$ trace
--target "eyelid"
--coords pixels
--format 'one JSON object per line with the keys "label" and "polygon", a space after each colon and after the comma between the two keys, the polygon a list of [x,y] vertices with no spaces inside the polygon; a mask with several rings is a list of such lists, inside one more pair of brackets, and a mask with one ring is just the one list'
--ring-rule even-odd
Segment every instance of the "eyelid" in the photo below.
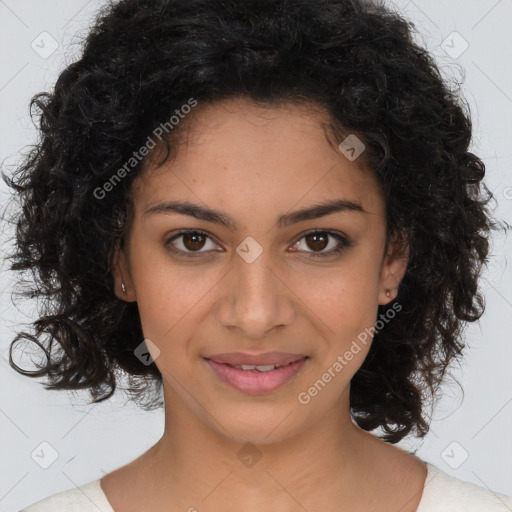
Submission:
{"label": "eyelid", "polygon": [[[337,240],[339,245],[337,247],[326,252],[305,251],[307,259],[317,259],[333,257],[337,256],[346,249],[350,248],[354,245],[353,241],[341,231],[324,228],[314,228],[297,235],[295,242],[292,243],[292,248],[296,245],[304,238],[309,235],[313,235],[317,233],[325,234]],[[299,253],[303,251],[291,251]]]}
{"label": "eyelid", "polygon": [[192,228],[187,229],[182,229],[168,237],[166,237],[165,246],[169,251],[188,257],[195,257],[211,253],[211,250],[207,251],[200,250],[198,251],[185,251],[176,248],[172,246],[171,242],[179,238],[184,235],[192,233],[193,234],[198,234],[203,236],[214,243],[218,245],[214,238],[211,234],[207,232],[200,229]]}
{"label": "eyelid", "polygon": [[[325,252],[305,251],[309,256],[305,256],[312,259],[333,256],[337,255],[345,249],[353,246],[353,243],[349,237],[342,232],[325,228],[313,228],[305,231],[296,236],[295,241],[291,243],[292,247],[296,246],[300,241],[308,235],[312,235],[318,233],[325,234],[334,238],[339,242],[338,248]],[[171,242],[187,234],[198,234],[219,245],[211,234],[203,230],[194,228],[190,228],[180,230],[166,238],[165,245],[169,251],[188,257],[195,257],[203,255],[211,255],[211,250],[185,251],[172,247]],[[297,253],[302,252],[295,250]]]}

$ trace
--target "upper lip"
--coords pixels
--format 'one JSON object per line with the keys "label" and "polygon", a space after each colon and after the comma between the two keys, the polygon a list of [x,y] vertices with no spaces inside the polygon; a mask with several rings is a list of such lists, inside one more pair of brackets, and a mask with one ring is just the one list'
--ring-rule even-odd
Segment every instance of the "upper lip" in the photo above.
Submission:
{"label": "upper lip", "polygon": [[308,356],[303,354],[299,354],[279,352],[269,352],[253,354],[238,352],[228,353],[214,354],[205,358],[217,362],[235,366],[248,365],[255,365],[259,366],[270,365],[282,366],[302,359]]}

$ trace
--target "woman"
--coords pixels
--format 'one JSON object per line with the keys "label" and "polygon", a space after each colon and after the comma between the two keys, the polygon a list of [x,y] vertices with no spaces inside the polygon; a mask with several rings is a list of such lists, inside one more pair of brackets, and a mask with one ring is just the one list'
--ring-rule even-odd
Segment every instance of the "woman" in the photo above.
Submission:
{"label": "woman", "polygon": [[[165,432],[157,444],[132,462],[81,488],[53,495],[23,510],[184,511],[415,511],[510,510],[512,499],[458,479],[394,445],[412,431],[422,438],[430,429],[424,410],[429,394],[434,395],[450,362],[463,353],[462,326],[481,317],[484,303],[477,286],[481,268],[487,259],[489,233],[497,225],[489,216],[481,186],[484,163],[469,151],[471,120],[441,77],[431,56],[413,42],[408,22],[384,8],[358,0],[223,0],[122,0],[104,9],[86,40],[83,56],[60,74],[54,92],[33,98],[41,113],[42,141],[10,182],[23,203],[12,269],[36,271],[37,287],[28,293],[49,298],[47,314],[35,322],[35,333],[21,333],[11,345],[10,364],[24,375],[49,377],[52,389],[89,389],[95,403],[112,396],[120,368],[131,377],[130,395],[146,408],[160,405],[151,383],[161,384],[165,406]],[[38,343],[49,340],[47,363],[34,373],[16,367],[11,351],[21,338]],[[369,433],[381,427],[382,437]],[[64,349],[52,354],[56,342]]]}

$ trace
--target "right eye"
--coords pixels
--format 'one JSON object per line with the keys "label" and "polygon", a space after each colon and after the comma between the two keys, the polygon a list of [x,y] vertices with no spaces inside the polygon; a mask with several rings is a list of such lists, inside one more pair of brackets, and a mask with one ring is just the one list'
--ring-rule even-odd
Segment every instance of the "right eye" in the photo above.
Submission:
{"label": "right eye", "polygon": [[[203,231],[188,229],[190,230],[183,230],[175,234],[164,243],[167,249],[174,253],[178,253],[183,255],[195,257],[199,255],[211,251],[200,251],[204,246],[206,241],[213,242],[209,234]],[[175,241],[183,239],[176,244]]]}

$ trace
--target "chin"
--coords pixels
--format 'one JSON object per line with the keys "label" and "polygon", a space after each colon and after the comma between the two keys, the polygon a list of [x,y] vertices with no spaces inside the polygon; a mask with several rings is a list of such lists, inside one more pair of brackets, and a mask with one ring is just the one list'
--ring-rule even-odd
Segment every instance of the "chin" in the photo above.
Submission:
{"label": "chin", "polygon": [[278,406],[274,407],[260,403],[260,407],[245,407],[241,405],[223,413],[213,414],[218,423],[212,426],[218,433],[227,439],[239,444],[268,445],[278,443],[300,434],[301,427],[297,423],[297,412],[291,407]]}

